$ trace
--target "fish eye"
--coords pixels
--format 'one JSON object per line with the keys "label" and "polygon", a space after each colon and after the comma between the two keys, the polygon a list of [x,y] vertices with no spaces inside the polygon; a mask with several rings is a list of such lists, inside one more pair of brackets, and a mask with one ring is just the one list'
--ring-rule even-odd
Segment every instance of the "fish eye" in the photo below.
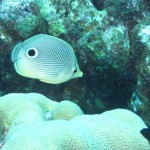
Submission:
{"label": "fish eye", "polygon": [[28,57],[33,58],[37,57],[38,53],[38,51],[36,49],[32,48],[30,49],[28,49],[27,54]]}

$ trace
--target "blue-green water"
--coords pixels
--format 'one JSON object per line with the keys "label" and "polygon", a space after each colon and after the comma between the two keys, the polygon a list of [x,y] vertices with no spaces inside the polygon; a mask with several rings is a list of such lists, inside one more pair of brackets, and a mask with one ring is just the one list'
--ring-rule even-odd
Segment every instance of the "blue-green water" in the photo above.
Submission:
{"label": "blue-green water", "polygon": [[[114,136],[118,131],[124,140],[118,147],[112,146],[108,136],[104,139],[104,143],[109,147],[98,146],[88,140],[88,146],[84,147],[86,141],[79,143],[74,141],[79,147],[69,145],[66,150],[77,149],[103,150],[114,149],[129,149],[145,150],[150,149],[150,147],[139,147],[140,143],[127,147],[125,143],[127,139],[129,143],[135,141],[141,141],[137,138],[142,138],[148,143],[147,139],[139,132],[144,128],[150,124],[150,118],[149,114],[150,104],[150,15],[150,2],[147,0],[82,0],[46,0],[42,1],[36,0],[0,0],[0,63],[0,93],[1,97],[0,106],[0,114],[1,144],[2,150],[9,149],[14,146],[10,146],[13,142],[10,141],[13,131],[10,127],[16,125],[17,132],[20,124],[38,121],[37,122],[54,120],[51,113],[55,102],[58,103],[64,100],[68,100],[78,105],[85,114],[100,114],[112,110],[122,109],[131,111],[128,115],[124,112],[120,115],[120,111],[115,114],[115,120],[117,115],[120,116],[119,121],[116,126],[122,131],[115,130],[115,121],[112,116],[108,119],[102,121],[101,125],[111,121],[110,127],[107,125],[106,131],[114,130]],[[37,34],[45,34],[59,38],[67,42],[72,48],[80,69],[83,73],[83,77],[71,79],[70,72],[65,73],[65,83],[56,84],[46,83],[39,81],[40,77],[40,73],[45,68],[52,67],[46,63],[46,59],[50,59],[54,62],[51,57],[51,53],[49,47],[44,54],[49,57],[42,58],[37,72],[33,72],[34,64],[27,61],[19,68],[24,72],[28,72],[28,78],[18,74],[14,64],[11,60],[12,49],[19,43],[27,40]],[[27,97],[27,103],[22,102],[26,94],[20,100],[16,100],[17,95],[11,98],[11,94],[7,103],[3,102],[3,96],[12,93],[38,93],[54,101],[53,105],[47,103],[42,103],[41,98],[38,97],[39,101],[34,102],[35,95],[31,98]],[[61,146],[56,144],[53,144],[47,147],[47,143],[43,143],[41,147],[28,144],[29,140],[25,141],[21,141],[19,146],[11,150],[24,150],[21,145],[26,144],[25,150],[39,149],[40,150],[61,150],[65,149],[66,145]],[[96,134],[93,130],[94,126],[101,134],[108,135],[104,132],[100,131],[106,128],[99,129],[94,123],[89,128],[91,121],[87,116],[84,123],[89,124],[88,128],[81,120],[81,124],[85,128],[91,129],[91,133],[84,131],[84,134],[96,136]],[[20,137],[20,134],[27,130],[31,131],[32,135],[27,135],[23,134],[24,137],[34,138],[33,127],[31,126],[20,127],[22,131],[14,133],[14,135]],[[65,56],[72,57],[72,55],[64,55],[65,51],[61,50],[60,56],[57,60],[61,59],[69,62],[66,68],[75,67],[70,63],[75,62],[74,58],[70,59],[63,58]],[[47,133],[42,129],[45,128],[50,132],[46,124],[40,124],[36,126],[35,133],[39,127],[43,135]],[[73,122],[63,130],[73,132],[83,130],[77,127],[72,131]],[[43,42],[40,40],[30,48],[36,49],[36,45],[42,47]],[[141,123],[139,118],[134,120],[134,113],[140,116],[145,123]],[[67,111],[69,107],[63,105],[60,110],[66,110],[65,114],[69,114]],[[128,127],[124,126],[131,121],[132,122],[129,130],[125,131]],[[35,142],[40,143],[41,138],[38,134]],[[62,123],[58,124],[55,129],[59,130]],[[132,118],[125,119],[124,117],[131,114]],[[82,142],[82,135],[77,134],[75,138],[80,137]],[[131,129],[138,128],[130,135]],[[54,143],[59,140],[54,135]],[[57,131],[58,134],[63,135],[63,131]],[[16,50],[15,57],[20,51]],[[124,124],[119,123],[123,118]],[[6,108],[10,106],[10,113]],[[132,138],[124,138],[125,135]],[[21,53],[24,48],[20,48]],[[44,73],[45,77],[49,73]],[[28,108],[33,108],[33,112]],[[19,47],[27,46],[24,44]],[[50,124],[54,131],[55,128]],[[43,81],[51,80],[49,78]],[[94,120],[102,120],[98,118]],[[56,80],[59,83],[60,79]],[[60,118],[64,120],[67,118]],[[117,135],[117,139],[120,140]]]}

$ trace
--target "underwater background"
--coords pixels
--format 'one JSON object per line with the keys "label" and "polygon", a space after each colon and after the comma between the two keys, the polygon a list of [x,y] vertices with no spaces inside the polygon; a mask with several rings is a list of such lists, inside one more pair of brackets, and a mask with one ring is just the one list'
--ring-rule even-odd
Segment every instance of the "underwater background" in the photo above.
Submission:
{"label": "underwater background", "polygon": [[[36,93],[40,93],[55,101],[69,100],[79,105],[85,114],[94,114],[117,108],[124,108],[132,111],[139,115],[145,122],[148,126],[150,123],[150,48],[150,0],[59,0],[1,0],[0,3],[0,82],[0,96],[10,93],[28,93],[32,92]],[[23,41],[32,36],[41,33],[58,37],[68,42],[74,49],[80,68],[84,74],[82,78],[76,78],[61,84],[54,85],[41,82],[35,79],[27,78],[21,76],[17,74],[10,59],[11,52],[14,46],[21,41]]]}

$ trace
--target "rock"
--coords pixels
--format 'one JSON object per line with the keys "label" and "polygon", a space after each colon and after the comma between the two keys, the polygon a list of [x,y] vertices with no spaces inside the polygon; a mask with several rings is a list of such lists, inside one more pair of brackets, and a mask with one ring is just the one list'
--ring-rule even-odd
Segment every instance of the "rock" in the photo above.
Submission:
{"label": "rock", "polygon": [[10,0],[8,1],[2,1],[0,4],[0,21],[5,28],[7,32],[11,35],[13,39],[27,38],[28,37],[35,33],[35,31],[42,31],[42,28],[44,25],[43,19],[40,13],[40,11],[36,4],[33,0],[25,0],[21,1],[17,0],[16,1]]}
{"label": "rock", "polygon": [[106,9],[109,15],[110,19],[114,21],[114,22],[118,24],[120,22],[124,22],[128,27],[128,28],[132,29],[134,25],[136,25],[138,20],[141,19],[143,14],[142,13],[147,10],[147,5],[146,5],[144,0],[125,0],[127,1],[121,0],[114,1],[112,0],[104,0],[104,6]]}
{"label": "rock", "polygon": [[[140,108],[139,107],[137,112],[144,118],[147,123],[149,123],[150,121],[149,111],[150,103],[150,65],[150,27],[150,17],[149,19],[147,15],[147,18],[140,21],[135,27],[133,31],[133,37],[135,40],[134,47],[135,47],[134,51],[136,60],[137,62],[137,67],[136,65],[138,72],[137,81],[136,94],[141,102],[142,106]],[[133,102],[135,101],[132,98]]]}

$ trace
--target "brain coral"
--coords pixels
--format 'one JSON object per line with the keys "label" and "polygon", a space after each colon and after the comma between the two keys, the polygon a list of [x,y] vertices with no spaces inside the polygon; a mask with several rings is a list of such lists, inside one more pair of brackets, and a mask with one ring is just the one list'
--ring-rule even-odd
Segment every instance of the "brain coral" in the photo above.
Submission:
{"label": "brain coral", "polygon": [[50,119],[52,119],[51,116],[52,111],[53,113],[53,119],[57,119],[59,118],[64,119],[70,119],[75,116],[81,114],[83,114],[82,110],[77,105],[72,102],[66,101],[63,102],[63,101],[59,103],[51,100],[44,96],[44,95],[36,93],[26,93],[28,94],[20,93],[13,93],[0,97],[0,132],[7,129],[8,130],[11,125],[14,124],[16,125],[22,123],[32,122],[45,120]]}
{"label": "brain coral", "polygon": [[19,124],[17,123],[29,122],[33,121],[44,120],[44,111],[51,110],[54,105],[56,102],[50,100],[44,96],[40,94],[35,93],[25,94],[19,93],[21,94],[15,93],[11,93],[13,94],[9,94],[2,97],[0,97],[0,119],[1,125],[0,123],[0,128],[9,128],[9,127],[12,123]]}
{"label": "brain coral", "polygon": [[74,103],[70,101],[64,100],[65,101],[61,101],[52,111],[52,118],[53,120],[58,119],[62,119],[69,120],[73,118],[74,116],[83,115],[83,112],[79,106]]}
{"label": "brain coral", "polygon": [[148,142],[142,135],[140,132],[141,129],[146,127],[143,121],[138,116],[127,110],[121,109],[118,109],[106,112],[99,115],[81,115],[75,117],[69,121],[63,120],[41,121],[37,123],[19,124],[21,125],[11,127],[11,128],[5,140],[5,143],[1,150],[30,150],[34,149],[39,150],[150,150],[150,146]]}

